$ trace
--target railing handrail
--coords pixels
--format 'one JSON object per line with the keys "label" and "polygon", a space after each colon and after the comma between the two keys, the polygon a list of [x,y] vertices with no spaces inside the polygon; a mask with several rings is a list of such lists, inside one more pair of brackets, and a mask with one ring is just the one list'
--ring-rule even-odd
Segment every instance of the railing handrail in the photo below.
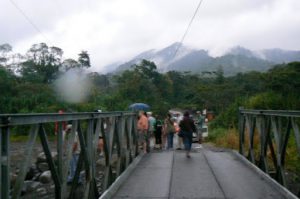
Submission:
{"label": "railing handrail", "polygon": [[0,114],[0,127],[3,126],[27,125],[30,124],[42,123],[59,122],[73,120],[77,120],[94,119],[110,117],[125,116],[133,115],[137,113],[129,111],[125,111],[123,112],[119,111],[117,112],[86,112],[64,113],[45,113],[23,114]]}
{"label": "railing handrail", "polygon": [[243,114],[261,115],[277,116],[288,117],[300,117],[300,111],[296,110],[295,111],[293,110],[260,110],[244,109],[240,108],[240,113]]}

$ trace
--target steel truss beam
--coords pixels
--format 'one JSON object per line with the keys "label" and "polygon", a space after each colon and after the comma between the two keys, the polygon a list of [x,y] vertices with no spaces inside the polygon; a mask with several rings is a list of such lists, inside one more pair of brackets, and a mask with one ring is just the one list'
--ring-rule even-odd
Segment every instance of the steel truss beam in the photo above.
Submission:
{"label": "steel truss beam", "polygon": [[[31,158],[37,138],[39,137],[51,174],[55,187],[55,199],[69,198],[73,198],[78,185],[80,172],[84,170],[85,176],[85,184],[84,199],[91,198],[98,198],[100,195],[96,180],[97,173],[96,168],[96,161],[100,159],[97,151],[99,135],[103,138],[104,146],[104,155],[105,163],[103,191],[109,187],[114,181],[129,165],[138,154],[137,131],[136,125],[137,117],[136,113],[128,112],[114,112],[100,113],[88,112],[90,113],[38,114],[0,114],[0,159],[1,163],[0,172],[0,199],[15,199],[20,198],[20,196],[27,170],[31,163]],[[26,126],[30,126],[29,134],[23,161],[15,184],[10,191],[10,178],[10,132],[17,126]],[[69,169],[69,163],[72,157],[72,151],[75,137],[79,137],[79,143],[81,150],[74,179],[71,186],[71,190],[68,194],[66,187],[67,183],[67,176]],[[56,139],[57,160],[52,157],[51,150],[48,139],[49,128],[54,122],[58,123],[58,133]],[[65,138],[63,136],[63,129],[67,122],[72,125],[71,129]]]}

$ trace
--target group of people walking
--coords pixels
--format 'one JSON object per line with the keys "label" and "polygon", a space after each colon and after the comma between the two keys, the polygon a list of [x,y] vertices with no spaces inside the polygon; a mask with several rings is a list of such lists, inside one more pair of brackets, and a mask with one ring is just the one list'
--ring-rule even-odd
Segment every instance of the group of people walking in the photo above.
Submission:
{"label": "group of people walking", "polygon": [[[172,149],[174,144],[173,141],[175,135],[177,138],[177,149],[181,149],[182,142],[184,143],[184,147],[186,151],[186,156],[190,159],[190,154],[192,143],[192,135],[196,130],[194,122],[190,117],[189,112],[185,112],[183,116],[177,115],[177,117],[174,117],[168,112],[164,120],[158,117],[153,117],[151,112],[140,111],[137,125],[138,131],[138,142],[142,144],[142,146],[144,153],[149,152],[150,148],[150,141],[154,140],[155,144],[154,148],[159,149]],[[76,130],[74,136],[71,136],[72,127],[72,123],[66,122],[62,122],[60,129],[59,126],[58,121],[55,125],[55,135],[58,135],[61,131],[62,135],[62,139],[64,140],[68,138],[73,137],[72,156],[71,160],[69,164],[68,183],[72,182],[75,175],[78,160],[81,149],[78,134]],[[103,154],[103,137],[99,135],[98,147],[100,155]],[[111,125],[108,119],[104,125],[105,131]],[[83,178],[80,174],[78,183],[83,183]],[[64,113],[63,111],[59,111],[60,114]],[[96,126],[93,127],[96,129]]]}
{"label": "group of people walking", "polygon": [[186,151],[186,156],[190,159],[190,154],[192,143],[193,132],[196,132],[196,127],[192,118],[190,116],[188,111],[184,113],[183,117],[177,116],[177,118],[173,118],[171,114],[167,112],[166,118],[162,121],[159,117],[154,118],[151,112],[147,113],[143,111],[140,111],[139,116],[138,123],[137,128],[138,126],[138,141],[142,144],[144,153],[147,153],[149,150],[149,146],[151,139],[155,139],[155,144],[154,148],[159,149],[172,149],[174,145],[173,140],[174,142],[174,136],[178,137],[177,138],[177,149],[181,149],[182,142],[184,143],[184,147]]}

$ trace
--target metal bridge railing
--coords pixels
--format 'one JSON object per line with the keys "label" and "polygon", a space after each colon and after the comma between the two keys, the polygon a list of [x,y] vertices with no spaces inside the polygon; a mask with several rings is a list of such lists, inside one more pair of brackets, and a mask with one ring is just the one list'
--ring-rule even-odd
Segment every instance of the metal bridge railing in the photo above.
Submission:
{"label": "metal bridge railing", "polygon": [[[281,185],[286,186],[285,166],[288,143],[293,132],[299,156],[300,154],[300,132],[299,134],[300,111],[266,110],[248,110],[240,108],[239,111],[239,145],[240,143],[239,152],[246,157],[254,164],[255,164],[266,173],[271,174],[271,165],[275,172],[273,176]],[[255,135],[257,134],[256,142],[258,142],[260,146],[255,146]],[[268,154],[270,155],[272,164],[268,163]]]}
{"label": "metal bridge railing", "polygon": [[[136,125],[137,118],[135,113],[129,112],[92,113],[89,112],[85,113],[45,114],[12,114],[0,115],[0,158],[1,162],[0,177],[0,199],[6,199],[11,198],[15,199],[20,197],[26,173],[30,165],[33,148],[38,136],[39,137],[55,186],[55,199],[70,198],[74,198],[75,191],[78,187],[78,181],[81,169],[85,169],[85,183],[84,198],[98,198],[100,194],[96,182],[96,173],[97,147],[99,136],[103,136],[105,164],[103,190],[107,189],[112,182],[121,174],[138,154],[138,149]],[[10,136],[14,128],[20,126],[25,127],[30,126],[27,144],[22,163],[15,183],[11,190],[10,179],[11,166],[10,157]],[[78,136],[81,150],[74,179],[72,183],[70,191],[66,191],[67,183],[68,166],[72,155],[72,147],[75,136]],[[58,124],[58,133],[56,139],[57,160],[55,162],[52,156],[47,134],[53,134],[53,132],[49,132],[49,126],[54,126],[54,122]],[[67,139],[63,139],[63,125],[67,122],[72,125],[70,132]],[[115,170],[113,175],[113,161]]]}

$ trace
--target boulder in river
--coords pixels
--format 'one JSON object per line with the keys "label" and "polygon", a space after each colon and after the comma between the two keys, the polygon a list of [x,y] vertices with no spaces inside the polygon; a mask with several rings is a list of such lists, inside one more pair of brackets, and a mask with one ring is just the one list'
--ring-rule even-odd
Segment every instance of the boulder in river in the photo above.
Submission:
{"label": "boulder in river", "polygon": [[29,169],[27,173],[26,174],[25,180],[32,180],[34,177],[35,176],[39,173],[40,173],[35,164],[33,164]]}
{"label": "boulder in river", "polygon": [[[42,152],[38,154],[37,159],[37,163],[44,162],[46,162],[46,157],[44,153],[45,152]],[[57,157],[57,152],[51,152],[51,155],[54,161],[56,161]]]}
{"label": "boulder in river", "polygon": [[35,191],[41,184],[40,182],[33,181],[27,180],[29,181],[24,181],[22,192],[25,193],[27,193]]}
{"label": "boulder in river", "polygon": [[37,163],[37,168],[42,172],[49,170],[49,167],[47,163],[45,162],[39,162],[41,163]]}
{"label": "boulder in river", "polygon": [[43,172],[39,177],[39,181],[44,184],[50,183],[52,179],[51,173],[49,169],[48,171]]}

